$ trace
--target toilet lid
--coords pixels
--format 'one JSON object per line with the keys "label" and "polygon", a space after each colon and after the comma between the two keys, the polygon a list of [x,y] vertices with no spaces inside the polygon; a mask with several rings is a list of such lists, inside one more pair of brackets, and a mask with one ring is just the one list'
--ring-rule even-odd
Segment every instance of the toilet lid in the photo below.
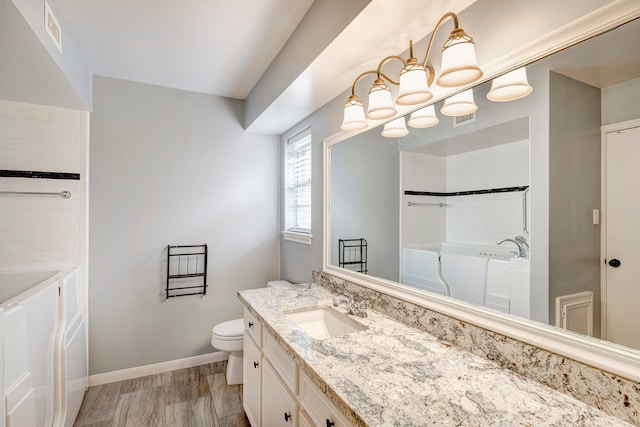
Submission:
{"label": "toilet lid", "polygon": [[236,320],[227,321],[216,325],[213,329],[213,334],[223,337],[231,337],[242,336],[244,331],[244,319],[234,319]]}

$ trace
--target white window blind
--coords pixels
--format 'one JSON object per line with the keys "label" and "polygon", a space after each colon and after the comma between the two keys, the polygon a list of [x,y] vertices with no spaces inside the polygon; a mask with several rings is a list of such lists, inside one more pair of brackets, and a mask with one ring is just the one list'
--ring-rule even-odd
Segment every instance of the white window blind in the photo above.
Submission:
{"label": "white window blind", "polygon": [[285,205],[286,209],[285,218],[285,232],[311,234],[311,184],[312,180],[311,171],[312,166],[311,161],[312,142],[310,129],[306,129],[287,140],[285,152]]}

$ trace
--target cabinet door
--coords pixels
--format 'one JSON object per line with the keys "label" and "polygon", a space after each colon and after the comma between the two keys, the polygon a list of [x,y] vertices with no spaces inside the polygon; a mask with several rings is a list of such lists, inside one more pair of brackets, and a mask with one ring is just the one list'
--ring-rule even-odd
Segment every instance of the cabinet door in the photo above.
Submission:
{"label": "cabinet door", "polygon": [[300,408],[299,417],[299,427],[315,427],[313,423],[309,418],[305,411],[301,409]]}
{"label": "cabinet door", "polygon": [[261,427],[260,401],[261,387],[261,377],[262,359],[260,350],[251,337],[249,333],[245,331],[244,336],[243,376],[243,405],[248,419],[253,427]]}
{"label": "cabinet door", "polygon": [[262,397],[263,419],[264,425],[270,427],[275,427],[279,426],[286,427],[294,427],[298,425],[297,403],[285,386],[278,377],[273,368],[268,362],[267,359],[263,359],[263,365],[262,369],[263,381]]}

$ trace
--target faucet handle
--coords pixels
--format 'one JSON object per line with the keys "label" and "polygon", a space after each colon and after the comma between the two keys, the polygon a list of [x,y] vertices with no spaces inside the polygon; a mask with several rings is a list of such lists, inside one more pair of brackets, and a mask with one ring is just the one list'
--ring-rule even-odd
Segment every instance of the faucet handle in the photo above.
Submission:
{"label": "faucet handle", "polygon": [[345,290],[341,290],[341,294],[349,299],[350,302],[353,302],[354,299],[353,294]]}

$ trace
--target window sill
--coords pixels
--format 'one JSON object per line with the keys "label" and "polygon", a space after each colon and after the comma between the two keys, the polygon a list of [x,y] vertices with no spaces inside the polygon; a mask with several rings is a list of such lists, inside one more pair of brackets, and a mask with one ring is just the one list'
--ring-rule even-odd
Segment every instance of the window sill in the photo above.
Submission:
{"label": "window sill", "polygon": [[312,240],[313,236],[311,234],[303,233],[288,231],[282,231],[282,235],[285,240],[304,244],[311,245]]}

